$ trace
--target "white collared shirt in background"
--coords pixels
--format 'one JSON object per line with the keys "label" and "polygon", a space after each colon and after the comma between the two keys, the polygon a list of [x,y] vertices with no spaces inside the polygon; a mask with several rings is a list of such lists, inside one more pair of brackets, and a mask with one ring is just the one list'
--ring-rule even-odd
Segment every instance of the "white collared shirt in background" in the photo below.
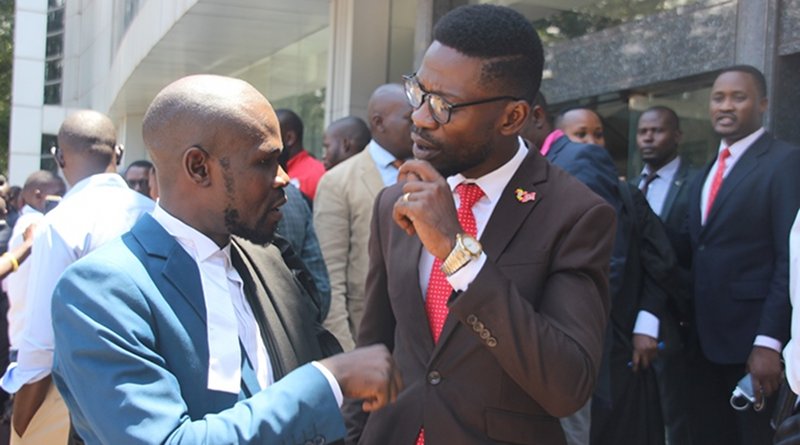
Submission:
{"label": "white collared shirt in background", "polygon": [[710,189],[719,166],[719,154],[727,147],[730,152],[730,156],[726,159],[725,166],[725,170],[723,173],[723,182],[736,164],[755,141],[766,132],[763,127],[753,133],[729,146],[725,145],[724,141],[720,140],[717,159],[712,166],[704,182],[701,197],[701,224],[705,225],[707,217],[707,206]]}
{"label": "white collared shirt in background", "polygon": [[649,166],[645,166],[642,172],[642,176],[638,186],[641,189],[649,175],[654,173],[658,175],[655,179],[650,182],[647,192],[645,196],[653,212],[662,217],[664,204],[669,191],[680,165],[680,156],[676,156],[673,160],[663,166],[658,170],[653,173]]}
{"label": "white collared shirt in background", "polygon": [[107,242],[120,236],[129,230],[142,214],[149,212],[153,209],[154,201],[130,189],[122,177],[115,173],[104,173],[90,176],[75,184],[56,207],[45,216],[37,233],[30,256],[27,260],[30,264],[30,273],[26,293],[25,323],[18,345],[18,361],[10,365],[0,383],[7,392],[15,393],[25,384],[36,382],[50,374],[52,369],[54,338],[51,317],[51,306],[53,290],[62,273],[69,265]]}
{"label": "white collared shirt in background", "polygon": [[[2,286],[8,297],[9,307],[7,316],[9,327],[9,349],[15,352],[19,343],[24,325],[26,301],[26,292],[30,271],[31,260],[29,258],[20,264],[17,271],[7,276],[2,282]],[[12,251],[22,245],[24,241],[23,236],[26,229],[32,224],[39,224],[46,215],[26,204],[21,210],[9,241],[8,252]],[[41,226],[37,229],[41,231]]]}
{"label": "white collared shirt in background", "polygon": [[382,180],[384,186],[389,186],[396,183],[399,169],[392,164],[396,159],[393,155],[379,144],[374,139],[369,142],[366,148],[377,168]]}

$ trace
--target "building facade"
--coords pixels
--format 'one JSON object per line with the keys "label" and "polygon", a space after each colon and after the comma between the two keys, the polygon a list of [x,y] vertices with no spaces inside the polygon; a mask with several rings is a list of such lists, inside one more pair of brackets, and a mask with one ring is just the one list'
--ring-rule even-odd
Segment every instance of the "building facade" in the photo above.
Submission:
{"label": "building facade", "polygon": [[401,81],[401,75],[414,71],[431,39],[432,27],[438,17],[464,3],[496,3],[516,8],[533,22],[547,46],[543,91],[555,109],[581,104],[596,108],[605,119],[608,143],[622,175],[637,173],[640,166],[635,150],[635,123],[639,113],[649,105],[662,104],[675,108],[682,120],[685,153],[696,165],[705,162],[717,147],[707,119],[708,92],[717,69],[737,63],[747,63],[764,70],[770,84],[770,107],[765,125],[780,137],[800,144],[800,128],[790,120],[800,95],[800,0],[227,0],[16,0],[16,16],[9,173],[12,184],[21,184],[34,169],[55,167],[50,153],[60,122],[72,109],[91,108],[109,114],[117,124],[121,142],[126,146],[124,164],[147,157],[140,132],[144,110],[158,91],[173,80],[193,73],[212,73],[240,77],[254,84],[277,107],[293,108],[306,121],[305,147],[319,156],[323,129],[328,122],[350,114],[365,117],[368,98],[378,84]]}

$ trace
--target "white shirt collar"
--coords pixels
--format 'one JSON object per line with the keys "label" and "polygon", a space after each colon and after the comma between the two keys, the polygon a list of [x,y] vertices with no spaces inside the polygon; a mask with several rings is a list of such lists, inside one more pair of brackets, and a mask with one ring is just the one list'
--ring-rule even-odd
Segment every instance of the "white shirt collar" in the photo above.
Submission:
{"label": "white shirt collar", "polygon": [[469,179],[465,177],[460,173],[447,178],[447,182],[453,192],[457,186],[463,182],[476,183],[482,190],[490,202],[494,204],[498,202],[503,191],[529,152],[527,148],[520,140],[516,154],[507,162],[498,168],[476,179]]}
{"label": "white shirt collar", "polygon": [[[676,174],[680,164],[681,157],[677,155],[674,159],[663,166],[655,172],[659,177],[669,180]],[[648,175],[651,173],[651,169],[649,165],[645,165],[642,171],[642,175]]]}
{"label": "white shirt collar", "polygon": [[67,199],[73,195],[78,194],[81,190],[98,186],[108,186],[129,188],[124,179],[117,173],[100,173],[98,174],[92,175],[79,181],[70,188],[68,192],[64,195],[63,199]]}
{"label": "white shirt collar", "polygon": [[221,251],[224,255],[230,259],[230,242],[221,248],[213,241],[205,235],[167,212],[157,203],[152,214],[153,218],[162,225],[166,231],[178,241],[194,258],[198,262],[202,262]]}
{"label": "white shirt collar", "polygon": [[381,167],[386,167],[392,164],[396,159],[389,151],[384,148],[376,141],[372,138],[368,146],[369,153],[372,158],[376,164]]}
{"label": "white shirt collar", "polygon": [[729,149],[732,158],[737,159],[744,154],[749,147],[759,138],[765,133],[765,129],[762,127],[744,138],[729,146],[725,144],[723,140],[720,141],[718,152],[720,152],[727,147]]}

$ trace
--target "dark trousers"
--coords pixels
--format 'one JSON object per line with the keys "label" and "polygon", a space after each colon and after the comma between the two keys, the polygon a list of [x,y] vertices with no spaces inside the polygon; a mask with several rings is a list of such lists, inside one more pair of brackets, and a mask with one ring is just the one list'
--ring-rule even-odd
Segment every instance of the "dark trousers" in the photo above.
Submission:
{"label": "dark trousers", "polygon": [[772,445],[774,432],[769,424],[771,415],[775,405],[775,396],[769,397],[763,410],[756,413],[751,407],[744,411],[734,410],[730,404],[731,394],[737,383],[746,373],[745,364],[724,365],[712,363],[705,358],[698,348],[695,349],[688,359],[687,368],[689,373],[690,407],[690,429],[692,443],[704,445]]}
{"label": "dark trousers", "polygon": [[659,351],[658,359],[653,363],[658,383],[661,405],[666,431],[667,443],[671,445],[691,445],[689,430],[689,392],[688,388],[689,378],[686,367],[686,349],[677,320],[669,313],[665,313],[660,320],[660,339],[665,345],[663,350]]}

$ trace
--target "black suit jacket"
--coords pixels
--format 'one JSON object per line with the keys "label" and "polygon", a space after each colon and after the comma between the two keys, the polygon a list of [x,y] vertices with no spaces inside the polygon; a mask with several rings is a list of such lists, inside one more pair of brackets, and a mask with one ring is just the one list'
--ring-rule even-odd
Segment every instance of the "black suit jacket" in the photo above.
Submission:
{"label": "black suit jacket", "polygon": [[680,162],[679,167],[672,181],[664,203],[660,217],[669,230],[680,231],[685,223],[688,209],[691,182],[695,177],[701,173],[701,169],[690,166],[688,162],[682,158]]}
{"label": "black suit jacket", "polygon": [[789,338],[790,316],[790,303],[788,295],[788,235],[800,203],[800,149],[764,133],[741,157],[723,181],[705,225],[701,224],[701,192],[712,162],[692,185],[688,216],[688,233],[692,253],[696,325],[702,350],[712,362],[726,364],[745,364],[756,335],[766,335],[785,343]]}
{"label": "black suit jacket", "polygon": [[[550,165],[540,154],[533,152],[526,157],[505,188],[480,238],[488,260],[465,292],[454,293],[449,302],[449,314],[437,345],[432,341],[419,282],[418,261],[423,248],[418,236],[408,236],[392,219],[393,206],[402,195],[402,183],[383,190],[377,198],[369,246],[370,257],[365,312],[359,333],[358,345],[384,343],[390,348],[406,384],[396,403],[371,414],[368,419],[358,418],[359,405],[348,406],[349,443],[413,445],[420,428],[424,426],[427,443],[464,445],[494,443],[535,444],[566,444],[558,418],[580,409],[592,392],[600,363],[609,305],[608,267],[615,223],[613,209],[567,173]],[[515,197],[518,188],[535,193],[535,200],[522,202]]]}

